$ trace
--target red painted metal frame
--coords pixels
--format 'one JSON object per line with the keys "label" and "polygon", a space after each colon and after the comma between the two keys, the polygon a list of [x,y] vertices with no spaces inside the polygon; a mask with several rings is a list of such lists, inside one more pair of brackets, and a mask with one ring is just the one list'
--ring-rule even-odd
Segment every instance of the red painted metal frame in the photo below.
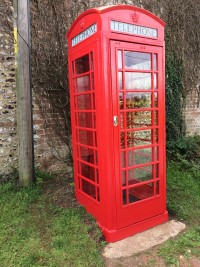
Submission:
{"label": "red painted metal frame", "polygon": [[[72,133],[75,185],[75,190],[78,201],[85,206],[88,211],[95,217],[103,232],[107,241],[112,242],[116,241],[164,222],[168,220],[168,214],[166,210],[166,187],[165,174],[166,170],[165,141],[165,79],[164,75],[165,71],[164,22],[154,15],[147,11],[133,6],[120,5],[116,6],[105,7],[88,10],[81,14],[74,22],[68,33],[68,43],[70,94]],[[157,53],[159,58],[158,63],[159,83],[158,88],[159,95],[158,106],[158,127],[152,125],[148,129],[159,128],[159,142],[156,146],[159,147],[159,162],[150,163],[159,163],[160,176],[158,180],[154,177],[153,182],[160,180],[159,194],[152,198],[142,199],[139,201],[126,206],[122,205],[122,185],[120,171],[120,128],[113,126],[113,116],[119,116],[119,101],[117,85],[117,49],[145,52]],[[89,113],[96,114],[96,129],[80,128],[77,121],[78,108],[76,103],[78,95],[76,91],[76,86],[77,78],[83,76],[73,72],[73,66],[76,60],[93,52],[94,64],[94,70],[89,70],[86,74],[94,73],[94,83],[95,107],[93,106],[91,110],[81,110],[82,113]],[[110,20],[120,21],[131,24],[158,29],[158,38],[149,38],[111,31],[110,26]],[[94,147],[87,144],[81,146],[78,134],[78,129],[95,132],[98,146]],[[97,26],[97,31],[86,39],[73,46],[70,40],[95,23]],[[97,152],[96,161],[98,156],[98,164],[89,163],[80,158],[80,146]],[[81,174],[80,165],[81,162],[88,166],[98,170],[98,182],[97,177],[92,181]],[[79,183],[83,180],[93,185],[96,191],[99,189],[100,197],[94,197],[90,192],[84,193]],[[137,192],[137,196],[144,197],[144,191],[146,182],[142,182],[141,190]],[[155,109],[149,108],[139,109],[148,111]],[[136,185],[129,186],[133,192]],[[94,115],[92,115],[92,124],[94,127]],[[93,94],[85,92],[80,95]],[[140,167],[147,166],[143,163]],[[134,111],[132,110],[127,110],[123,112]],[[155,146],[153,144],[148,147]]]}

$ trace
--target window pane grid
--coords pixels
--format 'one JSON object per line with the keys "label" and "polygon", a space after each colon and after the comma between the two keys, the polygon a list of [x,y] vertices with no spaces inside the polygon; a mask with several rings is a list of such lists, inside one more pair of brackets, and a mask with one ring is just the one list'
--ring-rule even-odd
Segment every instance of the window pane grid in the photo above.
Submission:
{"label": "window pane grid", "polygon": [[[158,184],[159,186],[158,169],[159,164],[158,149],[158,93],[155,93],[155,89],[158,89],[158,59],[157,54],[152,53],[118,50],[117,57],[118,55],[118,79],[119,99],[120,121],[121,159],[122,191],[122,201],[123,205],[128,205],[132,203],[146,198],[155,197],[159,191]],[[143,103],[145,99],[147,103]],[[137,176],[132,177],[133,174]]]}
{"label": "window pane grid", "polygon": [[73,62],[73,71],[74,93],[74,97],[76,125],[75,127],[76,131],[76,137],[78,172],[79,188],[82,192],[84,194],[98,202],[100,201],[99,178],[97,147],[96,122],[96,110],[94,85],[94,71],[93,52],[90,53],[78,59]]}
{"label": "window pane grid", "polygon": [[161,180],[158,178],[154,179],[153,179],[137,183],[130,185],[126,184],[128,185],[122,186],[122,190],[127,189],[136,188],[134,187],[139,187],[141,185],[145,185],[151,183],[153,183]]}
{"label": "window pane grid", "polygon": [[[147,163],[139,164],[138,164],[134,166],[127,166],[123,168],[120,169],[123,171],[125,171],[134,170],[138,168],[142,168],[141,169],[144,167],[150,167],[158,163],[159,163],[158,159],[157,161],[152,161]],[[151,172],[146,169],[145,170],[148,172]],[[127,159],[127,155],[126,153],[126,157]]]}

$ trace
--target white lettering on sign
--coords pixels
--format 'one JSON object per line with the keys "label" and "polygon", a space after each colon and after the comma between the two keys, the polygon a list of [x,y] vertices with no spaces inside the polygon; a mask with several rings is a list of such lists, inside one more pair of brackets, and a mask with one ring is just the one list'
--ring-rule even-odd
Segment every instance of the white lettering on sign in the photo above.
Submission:
{"label": "white lettering on sign", "polygon": [[111,21],[110,28],[111,26],[111,30],[119,32],[126,33],[130,34],[143,36],[146,37],[154,38],[158,38],[158,30],[153,28],[146,27],[130,24],[122,22],[116,21]]}
{"label": "white lettering on sign", "polygon": [[74,46],[79,43],[81,42],[90,36],[94,34],[97,30],[97,25],[96,23],[92,25],[88,28],[73,38],[72,39],[72,46]]}

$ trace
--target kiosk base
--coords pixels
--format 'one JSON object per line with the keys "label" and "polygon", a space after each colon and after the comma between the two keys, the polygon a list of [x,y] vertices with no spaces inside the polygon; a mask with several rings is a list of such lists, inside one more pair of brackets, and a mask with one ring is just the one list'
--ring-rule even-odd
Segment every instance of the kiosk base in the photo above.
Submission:
{"label": "kiosk base", "polygon": [[102,230],[103,234],[104,235],[107,242],[115,242],[121,240],[130,236],[148,229],[168,221],[168,213],[166,210],[166,212],[160,215],[147,219],[147,220],[136,223],[121,229],[109,230],[106,228],[104,228],[100,223],[99,225]]}

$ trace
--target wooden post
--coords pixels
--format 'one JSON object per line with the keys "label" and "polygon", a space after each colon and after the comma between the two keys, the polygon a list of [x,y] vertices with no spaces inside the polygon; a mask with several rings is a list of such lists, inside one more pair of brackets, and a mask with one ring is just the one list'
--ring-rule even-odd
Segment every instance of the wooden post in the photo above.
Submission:
{"label": "wooden post", "polygon": [[19,181],[22,186],[26,186],[32,183],[34,179],[34,168],[33,145],[32,106],[32,98],[30,78],[30,23],[29,19],[30,17],[30,13],[29,0],[14,0],[15,27],[14,31],[15,39],[15,45],[16,67],[16,82],[17,104],[17,117],[18,145],[18,149]]}

